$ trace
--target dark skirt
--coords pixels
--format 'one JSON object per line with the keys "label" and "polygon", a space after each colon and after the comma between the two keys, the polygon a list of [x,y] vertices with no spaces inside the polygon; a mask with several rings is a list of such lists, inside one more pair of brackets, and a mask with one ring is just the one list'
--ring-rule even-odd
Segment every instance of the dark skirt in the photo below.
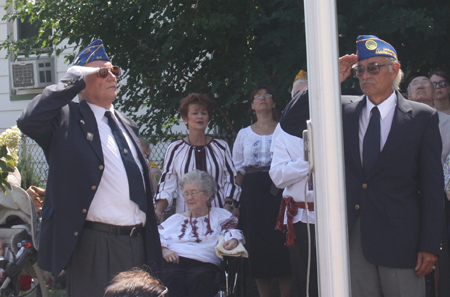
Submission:
{"label": "dark skirt", "polygon": [[285,245],[285,234],[275,229],[278,214],[282,196],[282,190],[278,190],[276,197],[270,193],[272,182],[268,172],[256,172],[254,173],[247,173],[245,176],[240,199],[240,227],[244,232],[246,243],[246,247],[249,254],[249,271],[251,276],[257,278],[270,278],[290,276],[290,262],[288,249]]}
{"label": "dark skirt", "polygon": [[220,271],[219,267],[211,263],[202,262],[192,259],[181,257],[179,257],[179,264],[171,263],[166,263],[163,274],[163,282],[169,289],[169,297],[213,297],[215,294],[214,281],[217,275]]}

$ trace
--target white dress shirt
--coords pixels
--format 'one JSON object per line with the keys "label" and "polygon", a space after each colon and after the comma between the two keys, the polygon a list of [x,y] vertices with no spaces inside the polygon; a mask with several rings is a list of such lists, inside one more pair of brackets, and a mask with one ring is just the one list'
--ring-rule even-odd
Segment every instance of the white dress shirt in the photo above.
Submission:
{"label": "white dress shirt", "polygon": [[[104,161],[104,168],[102,177],[87,214],[86,220],[121,226],[129,226],[139,224],[145,224],[146,216],[144,212],[140,210],[139,206],[130,199],[128,178],[126,172],[117,144],[113,135],[107,119],[104,115],[107,109],[90,103],[88,103],[95,116],[100,136]],[[113,106],[110,111],[117,122],[132,152],[134,158],[142,175],[143,171],[141,163],[138,158],[137,151],[127,132],[120,121],[116,118]]]}
{"label": "white dress shirt", "polygon": [[[309,204],[314,202],[314,194],[313,190],[309,190],[307,186],[307,177],[309,170],[309,162],[305,161],[303,155],[303,139],[284,132],[279,123],[274,132],[274,136],[271,149],[272,153],[272,161],[269,173],[272,180],[278,188],[284,188],[283,197],[291,197],[297,202],[305,202],[305,185],[306,187],[306,200]],[[302,222],[307,224],[307,211],[302,208],[298,208],[298,213],[293,219],[293,223]],[[314,211],[309,211],[309,223],[315,224],[315,216]],[[286,224],[286,215],[285,222]]]}
{"label": "white dress shirt", "polygon": [[[385,100],[377,106],[379,110],[380,114],[380,152],[381,152],[385,144],[389,134],[392,124],[395,108],[397,101],[396,93],[394,92]],[[364,138],[370,119],[372,109],[375,105],[365,96],[366,105],[362,108],[359,121],[359,145],[360,149],[361,165],[363,162],[363,142]]]}

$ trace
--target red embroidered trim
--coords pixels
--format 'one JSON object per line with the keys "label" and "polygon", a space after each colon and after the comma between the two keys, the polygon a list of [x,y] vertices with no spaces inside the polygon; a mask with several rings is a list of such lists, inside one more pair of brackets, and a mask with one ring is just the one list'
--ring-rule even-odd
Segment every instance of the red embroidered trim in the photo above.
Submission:
{"label": "red embroidered trim", "polygon": [[[198,232],[197,231],[198,227],[196,225],[198,221],[197,220],[196,218],[194,221],[194,225],[192,222],[192,212],[190,215],[190,219],[189,221],[193,231],[194,235],[197,239],[196,240],[197,243],[200,243],[201,241],[199,238]],[[209,207],[207,218],[206,216],[205,221],[207,225],[207,230],[205,234],[206,237],[208,234],[212,234],[213,232],[210,225],[210,209]],[[187,221],[186,219],[185,223]]]}
{"label": "red embroidered trim", "polygon": [[184,221],[184,224],[181,225],[182,229],[181,228],[182,233],[178,236],[180,240],[183,236],[184,237],[186,230],[188,221],[186,218]]}

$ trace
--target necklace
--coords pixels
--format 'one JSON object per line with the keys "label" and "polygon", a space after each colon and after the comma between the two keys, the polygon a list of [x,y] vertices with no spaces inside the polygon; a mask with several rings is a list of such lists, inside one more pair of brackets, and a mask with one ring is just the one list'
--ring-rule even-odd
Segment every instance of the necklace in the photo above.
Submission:
{"label": "necklace", "polygon": [[[192,211],[190,214],[190,219],[189,221],[195,237],[196,237],[196,242],[199,243],[201,242],[201,238],[200,240],[197,230],[198,228],[196,225],[198,221],[197,222],[197,218],[194,219],[194,221],[192,221]],[[206,219],[205,217],[205,221],[207,225],[207,230],[205,234],[205,236],[213,232],[212,231],[210,224],[210,208],[208,208],[208,213]]]}
{"label": "necklace", "polygon": [[198,153],[202,152],[205,149],[207,141],[207,137],[205,133],[205,143],[200,149],[200,146],[197,146],[193,145],[191,141],[190,142],[189,133],[188,136],[187,136],[189,144],[195,148]]}

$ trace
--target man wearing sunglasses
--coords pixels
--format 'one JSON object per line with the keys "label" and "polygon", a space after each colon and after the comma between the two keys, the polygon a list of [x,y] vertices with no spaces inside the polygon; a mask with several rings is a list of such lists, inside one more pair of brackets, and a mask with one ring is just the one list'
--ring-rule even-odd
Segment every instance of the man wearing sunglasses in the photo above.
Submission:
{"label": "man wearing sunglasses", "polygon": [[441,160],[442,144],[439,132],[437,112],[424,104],[408,101],[399,93],[398,89],[402,74],[395,49],[388,43],[372,35],[364,35],[357,38],[357,55],[347,55],[340,58],[340,77],[342,82],[353,72],[358,79],[364,95],[361,99],[343,103],[343,120],[344,146],[346,169],[346,183],[350,265],[352,290],[353,296],[421,296],[425,296],[425,276],[434,270],[442,236],[444,186]]}
{"label": "man wearing sunglasses", "polygon": [[[67,296],[102,296],[110,281],[117,273],[147,264],[155,272],[160,271],[162,263],[161,249],[153,207],[148,172],[139,141],[138,128],[135,123],[114,108],[112,103],[117,95],[117,78],[121,69],[112,65],[101,40],[95,40],[79,54],[72,66],[56,85],[49,86],[30,102],[17,121],[21,131],[34,139],[43,149],[49,164],[49,170],[45,201],[42,210],[42,225],[38,264],[42,269],[50,271],[55,277],[63,270],[67,271]],[[71,101],[78,95],[80,103]]]}

